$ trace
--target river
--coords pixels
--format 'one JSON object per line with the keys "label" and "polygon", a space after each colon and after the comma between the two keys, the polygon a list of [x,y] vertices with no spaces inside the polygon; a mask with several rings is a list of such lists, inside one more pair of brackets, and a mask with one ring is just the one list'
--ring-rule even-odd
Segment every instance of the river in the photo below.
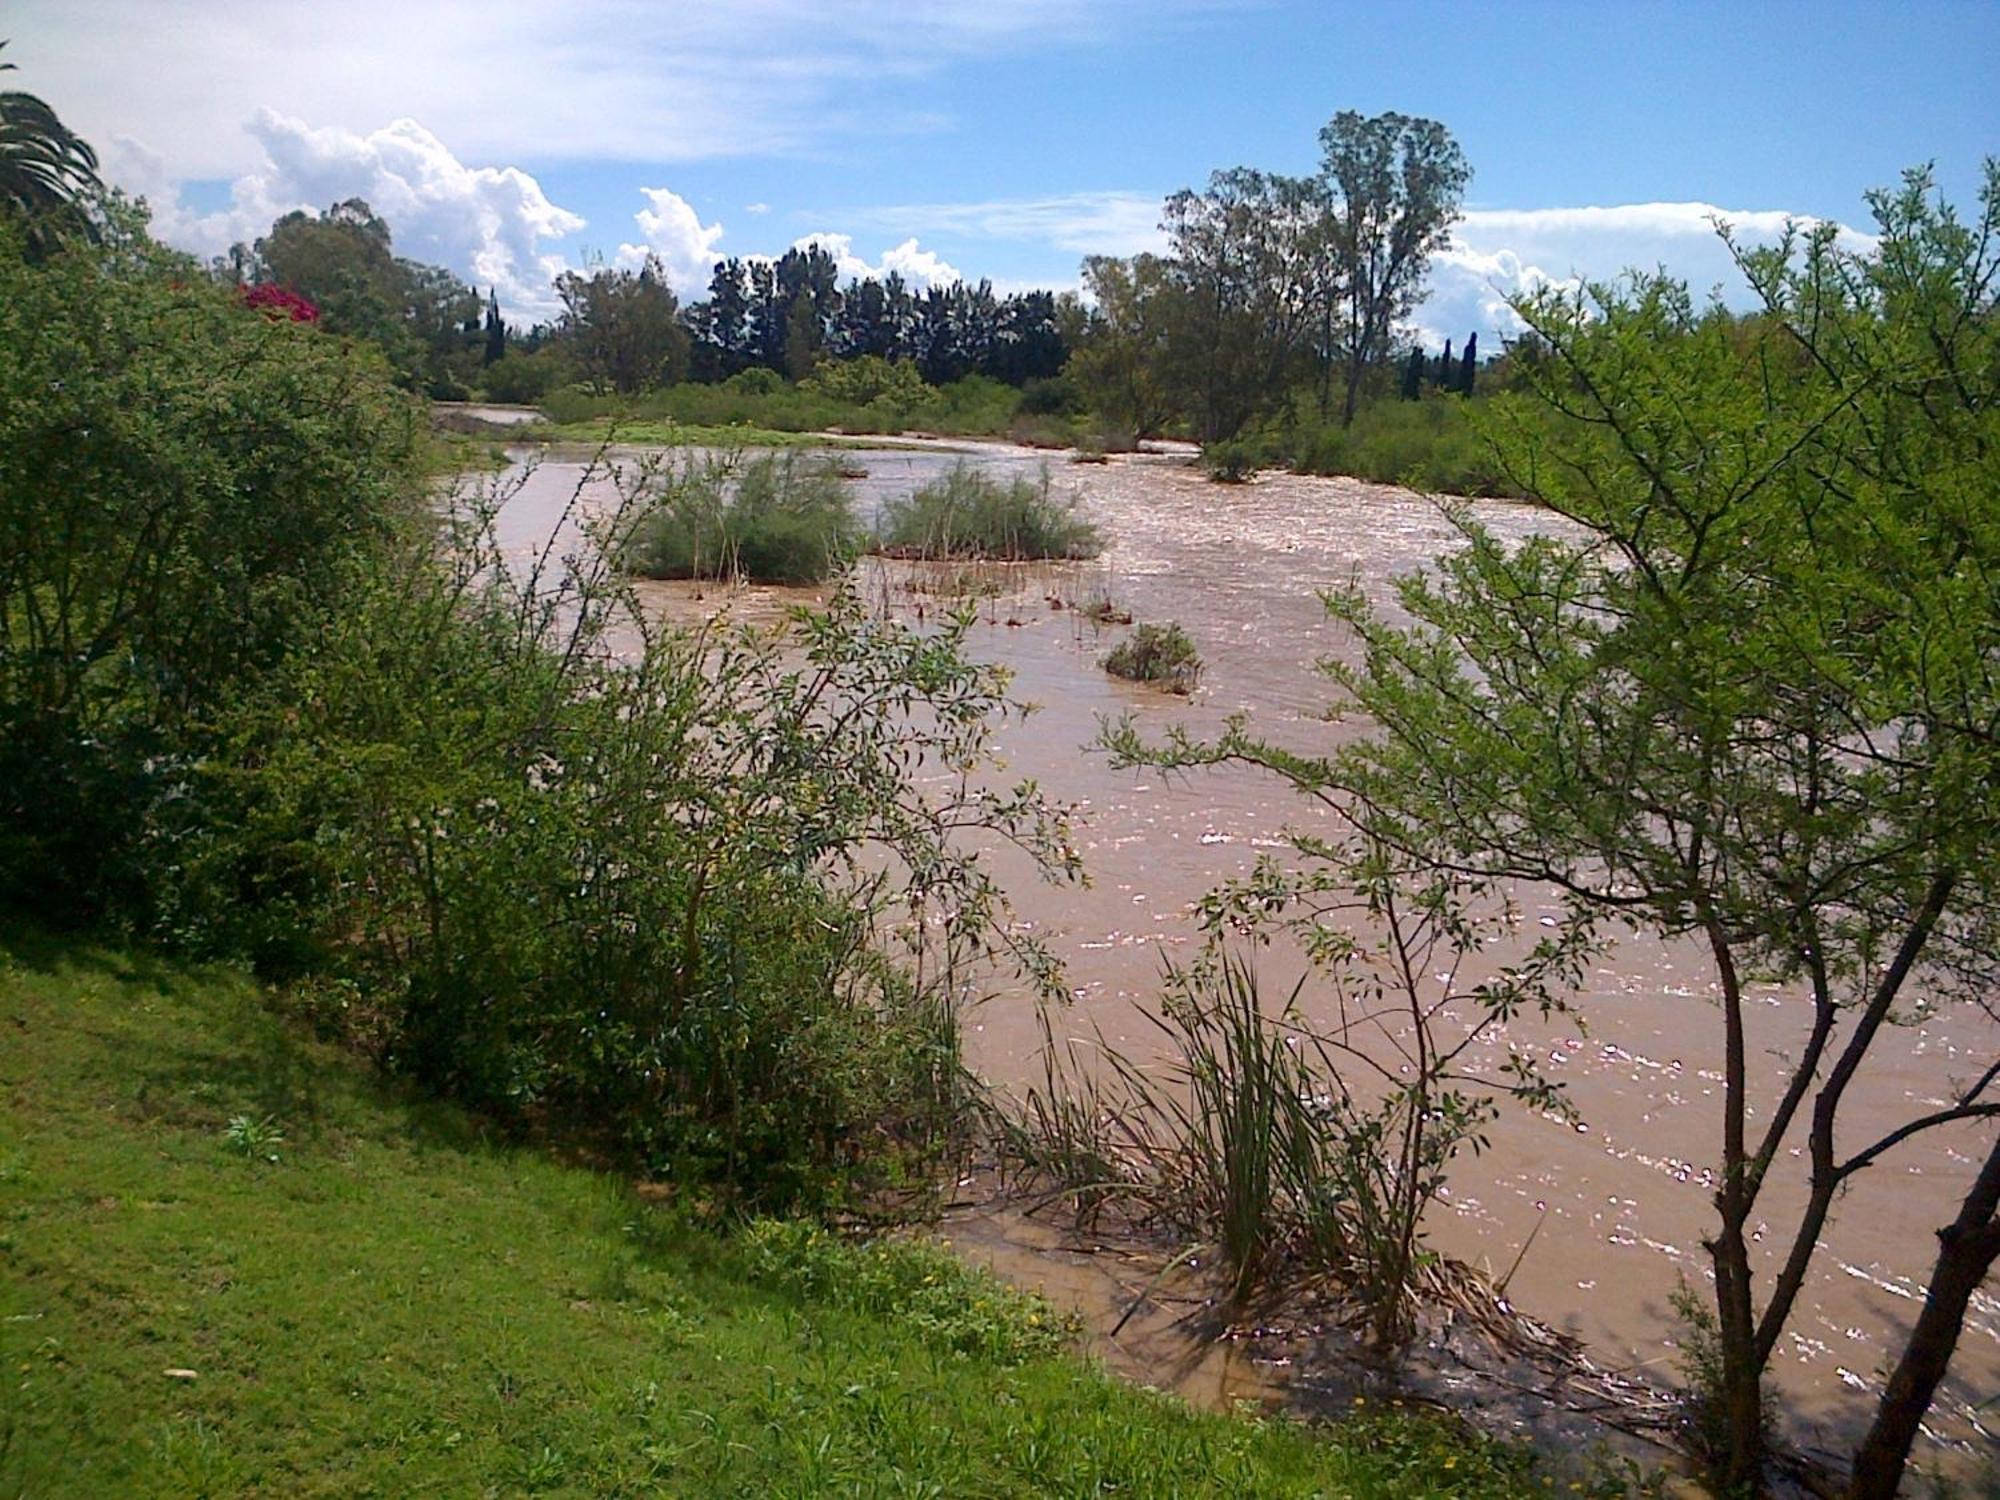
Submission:
{"label": "river", "polygon": [[[1349,480],[1266,474],[1247,486],[1215,486],[1177,454],[1125,456],[1087,467],[1000,445],[971,445],[971,461],[1001,471],[1034,473],[1048,461],[1059,487],[1075,490],[1108,543],[1099,561],[1019,571],[1019,589],[983,603],[973,649],[1013,670],[1015,694],[1040,710],[998,736],[1010,776],[1034,776],[1052,796],[1074,805],[1089,889],[1050,888],[1009,867],[1015,905],[1064,959],[1075,1002],[1062,1024],[1142,1053],[1155,1042],[1141,1011],[1156,997],[1162,963],[1195,945],[1191,903],[1314,819],[1312,809],[1269,776],[1233,768],[1176,779],[1117,769],[1088,750],[1104,717],[1130,713],[1149,736],[1179,726],[1202,736],[1240,712],[1268,738],[1308,751],[1364,730],[1319,718],[1331,694],[1315,663],[1352,654],[1355,643],[1324,612],[1318,591],[1353,580],[1385,602],[1394,578],[1434,558],[1452,534],[1433,502],[1406,491]],[[1489,1041],[1536,1048],[1581,1115],[1581,1126],[1505,1109],[1484,1155],[1455,1164],[1449,1201],[1428,1226],[1435,1245],[1468,1261],[1504,1272],[1534,1234],[1509,1290],[1523,1311],[1584,1338],[1601,1364],[1662,1371],[1674,1363],[1669,1296],[1682,1276],[1705,1287],[1722,1085],[1720,1017],[1700,953],[1628,935],[1596,967],[1577,1002],[1589,1028],[1517,1026]],[[1799,1435],[1834,1446],[1871,1412],[1881,1372],[1918,1309],[1935,1241],[1988,1138],[1971,1127],[1919,1137],[1861,1175],[1839,1205],[1774,1367]],[[1951,1081],[1978,1071],[2000,1046],[1993,1020],[1969,1007],[1885,1035],[1850,1101],[1849,1140],[1863,1140],[1936,1106]],[[1201,688],[1186,701],[1106,676],[1098,660],[1119,636],[1048,602],[1104,593],[1139,620],[1181,622],[1206,661]],[[1991,1282],[1976,1298],[1951,1382],[1932,1411],[1930,1438],[1966,1456],[1997,1451],[2000,1371],[2000,1301]],[[1037,1076],[1035,1008],[1027,993],[1002,989],[970,1016],[971,1061],[996,1082],[1023,1083]],[[500,515],[503,541],[520,550],[542,541],[584,472],[578,461],[550,457],[528,478]],[[959,461],[948,451],[844,452],[868,472],[853,483],[864,513]],[[1753,1070],[1797,1048],[1810,1012],[1797,993],[1766,986],[1753,995]],[[1795,1140],[1780,1161],[1795,1170],[1767,1189],[1756,1273],[1767,1288],[1796,1217],[1804,1166]],[[1511,540],[1551,524],[1531,507],[1478,501],[1480,519]],[[670,616],[716,607],[718,593],[660,584],[648,594]],[[729,607],[748,617],[773,616],[799,592],[747,589]],[[869,563],[871,589],[915,607],[883,563]],[[1552,898],[1522,892],[1528,924],[1556,911]]]}

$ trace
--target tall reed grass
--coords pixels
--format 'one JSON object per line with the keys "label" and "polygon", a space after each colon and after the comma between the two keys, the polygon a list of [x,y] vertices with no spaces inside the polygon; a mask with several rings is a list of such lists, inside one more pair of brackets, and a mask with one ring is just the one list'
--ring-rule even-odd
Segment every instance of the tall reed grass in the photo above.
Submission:
{"label": "tall reed grass", "polygon": [[1099,532],[1081,513],[1075,498],[1057,497],[1046,469],[1036,481],[1018,475],[1004,481],[962,462],[935,481],[885,505],[878,525],[877,548],[892,555],[928,558],[976,558],[1007,561],[1091,558],[1103,550]]}

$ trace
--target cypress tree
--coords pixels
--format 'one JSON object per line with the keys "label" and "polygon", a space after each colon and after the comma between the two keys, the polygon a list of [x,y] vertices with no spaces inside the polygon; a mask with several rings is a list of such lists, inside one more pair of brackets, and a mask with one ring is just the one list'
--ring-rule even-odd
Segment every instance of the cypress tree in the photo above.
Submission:
{"label": "cypress tree", "polygon": [[1420,346],[1413,344],[1404,371],[1401,393],[1402,399],[1412,401],[1420,399],[1426,361]]}
{"label": "cypress tree", "polygon": [[483,364],[489,366],[501,359],[506,351],[506,335],[497,300],[497,288],[490,288],[484,326],[485,342]]}
{"label": "cypress tree", "polygon": [[1457,380],[1457,389],[1462,396],[1469,396],[1473,394],[1476,371],[1476,346],[1477,336],[1476,331],[1469,337],[1464,349]]}
{"label": "cypress tree", "polygon": [[1453,357],[1451,340],[1447,339],[1435,369],[1434,384],[1448,389],[1452,384],[1455,376],[1455,365]]}

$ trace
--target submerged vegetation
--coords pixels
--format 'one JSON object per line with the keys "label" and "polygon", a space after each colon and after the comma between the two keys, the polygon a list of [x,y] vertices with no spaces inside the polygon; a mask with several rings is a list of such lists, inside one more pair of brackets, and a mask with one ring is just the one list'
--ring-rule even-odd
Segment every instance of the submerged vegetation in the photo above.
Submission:
{"label": "submerged vegetation", "polygon": [[1085,559],[1098,555],[1102,545],[1097,528],[1081,515],[1077,500],[1057,496],[1046,470],[1037,481],[1021,475],[1002,480],[962,462],[933,482],[884,505],[877,532],[877,548],[895,555],[920,558],[1019,561],[1046,559]]}
{"label": "submerged vegetation", "polygon": [[1178,623],[1161,624],[1146,623],[1138,626],[1103,658],[1103,668],[1112,675],[1129,680],[1156,684],[1181,695],[1191,694],[1198,684],[1202,663],[1193,641]]}
{"label": "submerged vegetation", "polygon": [[858,551],[861,533],[844,479],[835,463],[790,452],[747,457],[739,453],[705,454],[684,451],[657,459],[646,469],[644,510],[623,545],[623,563],[636,576],[659,579],[741,579],[755,583],[789,585],[818,583],[837,571]]}

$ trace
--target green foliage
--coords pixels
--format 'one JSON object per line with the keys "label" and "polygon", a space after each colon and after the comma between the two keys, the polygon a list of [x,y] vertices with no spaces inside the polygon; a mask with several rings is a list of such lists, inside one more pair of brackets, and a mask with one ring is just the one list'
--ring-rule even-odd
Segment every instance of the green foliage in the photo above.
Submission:
{"label": "green foliage", "polygon": [[[1696,944],[1710,961],[1724,1060],[1716,1221],[1706,1239],[1715,1273],[1723,1486],[1750,1489],[1763,1481],[1763,1376],[1788,1327],[1836,1204],[1865,1170],[1912,1135],[2000,1115],[2000,1069],[1957,1079],[1944,1064],[1873,1141],[1860,1139],[1848,1090],[1890,1024],[1992,996],[2000,905],[2000,688],[1992,669],[2000,625],[2000,308],[2000,163],[1989,163],[1979,217],[1968,224],[1937,200],[1926,173],[1871,198],[1881,231],[1872,251],[1848,251],[1828,225],[1737,257],[1765,312],[1740,320],[1658,275],[1522,301],[1541,348],[1520,370],[1554,421],[1496,402],[1484,424],[1508,478],[1566,520],[1566,527],[1510,546],[1465,507],[1448,510],[1458,545],[1399,583],[1393,613],[1352,588],[1328,600],[1363,648],[1328,663],[1343,714],[1378,730],[1319,758],[1253,738],[1240,723],[1209,747],[1180,741],[1139,756],[1172,766],[1236,759],[1267,766],[1348,817],[1365,807],[1388,843],[1440,869],[1553,886],[1581,920],[1615,920]],[[1932,1296],[1954,1308],[1909,1345],[1857,1461],[1874,1493],[1893,1493],[1918,1421],[1948,1362],[1972,1287],[1999,1246],[1990,1193],[2000,1178],[2000,1140],[1964,1171],[1962,1209],[1986,1236],[1944,1235]],[[1780,1063],[1762,1067],[1745,1038],[1751,979],[1796,987],[1792,1034],[1763,1043]],[[1769,1224],[1771,1191],[1797,1218]]]}
{"label": "green foliage", "polygon": [[871,355],[848,360],[822,359],[810,378],[800,382],[800,389],[847,405],[866,406],[881,400],[906,411],[914,411],[928,400],[932,388],[926,385],[915,365],[909,362],[894,362]]}
{"label": "green foliage", "polygon": [[[866,401],[852,400],[845,382],[832,374],[849,366],[822,364],[819,375],[792,387],[773,371],[756,366],[717,384],[684,383],[629,399],[577,390],[555,390],[540,404],[554,423],[570,425],[611,419],[629,425],[677,424],[710,429],[743,427],[795,433],[838,432],[893,434],[915,429],[950,435],[1005,435],[1016,415],[1020,395],[1011,387],[975,375],[942,387],[911,383],[915,369],[906,363],[883,367],[900,372]],[[851,388],[854,394],[871,388],[866,370]]]}
{"label": "green foliage", "polygon": [[[18,223],[24,247],[36,256],[49,251],[66,236],[94,237],[96,230],[88,206],[101,190],[94,149],[65,126],[55,111],[38,96],[18,90],[0,90],[0,212]],[[15,71],[14,63],[0,63],[0,72]]]}
{"label": "green foliage", "polygon": [[514,346],[485,368],[480,376],[482,393],[487,400],[507,404],[538,405],[553,392],[575,378],[574,367],[565,350],[558,344],[546,344],[530,353]]}
{"label": "green foliage", "polygon": [[877,546],[902,555],[938,558],[979,558],[995,560],[1078,559],[1095,556],[1102,548],[1097,529],[1081,516],[1076,499],[1058,499],[1046,469],[1037,481],[1018,475],[1004,481],[962,462],[933,482],[885,504],[878,523]]}
{"label": "green foliage", "polygon": [[[500,1116],[568,1120],[622,1153],[752,1202],[840,1200],[912,1173],[962,1125],[956,1003],[967,963],[1012,955],[1044,974],[1046,956],[1005,929],[1003,896],[958,841],[958,830],[983,825],[1018,841],[1061,875],[1074,865],[1060,825],[1030,786],[917,793],[932,764],[979,765],[991,721],[1008,710],[995,673],[964,660],[956,630],[919,636],[868,618],[850,595],[794,622],[785,638],[745,631],[696,639],[655,632],[607,562],[645,522],[651,478],[636,475],[631,506],[603,520],[604,545],[515,570],[489,531],[498,496],[454,515],[442,551],[394,557],[356,585],[319,642],[236,719],[230,769],[214,778],[176,853],[189,872],[184,923],[230,946],[313,942],[364,980],[369,1003],[346,1023],[394,1066]],[[248,871],[284,871],[251,905],[229,899]],[[951,924],[901,923],[944,904]]]}
{"label": "green foliage", "polygon": [[[1406,485],[1426,493],[1458,496],[1524,498],[1524,485],[1507,469],[1494,442],[1481,429],[1488,420],[1478,402],[1431,394],[1417,401],[1377,399],[1360,407],[1351,426],[1305,421],[1284,436],[1269,441],[1273,454],[1301,473],[1346,475],[1386,484]],[[1539,413],[1521,412],[1518,420],[1545,421]]]}
{"label": "green foliage", "polygon": [[[1431,257],[1447,245],[1472,171],[1449,131],[1440,122],[1390,111],[1370,118],[1351,110],[1338,113],[1319,134],[1323,157],[1317,181],[1326,217],[1320,241],[1331,252],[1329,327],[1338,332],[1344,376],[1343,423],[1353,421],[1364,381],[1370,370],[1388,358],[1394,332],[1422,299]],[[1442,384],[1457,374],[1447,369]]]}
{"label": "green foliage", "polygon": [[[695,1228],[686,1210],[642,1202],[619,1179],[495,1142],[483,1122],[382,1087],[350,1054],[303,1040],[244,979],[125,950],[67,947],[12,931],[0,939],[0,1014],[8,1018],[9,1087],[0,1096],[0,1227],[0,1354],[9,1388],[0,1416],[0,1488],[11,1494],[153,1496],[521,1493],[740,1496],[855,1494],[1221,1496],[1521,1497],[1540,1492],[1523,1449],[1475,1439],[1453,1422],[1384,1410],[1320,1428],[1202,1413],[1049,1352],[1056,1340],[1032,1303],[921,1248],[853,1245],[783,1225],[726,1235]],[[285,1170],[248,1171],[216,1145],[229,1116],[268,1113],[289,1122]]]}
{"label": "green foliage", "polygon": [[1143,253],[1128,260],[1102,256],[1087,257],[1083,264],[1083,279],[1091,298],[1089,310],[1075,312],[1074,350],[1067,371],[1086,404],[1110,430],[1127,441],[1161,432],[1181,412],[1163,356],[1180,311],[1180,294],[1170,277],[1170,263],[1158,256]]}
{"label": "green foliage", "polygon": [[1161,381],[1201,442],[1227,441],[1282,399],[1310,338],[1326,327],[1325,280],[1320,268],[1329,244],[1321,221],[1326,209],[1315,183],[1243,167],[1214,173],[1205,192],[1181,191],[1167,199],[1162,224],[1173,249],[1165,267],[1164,336],[1152,353]]}
{"label": "green foliage", "polygon": [[846,485],[834,463],[789,452],[745,458],[742,454],[697,454],[690,452],[662,460],[653,469],[645,516],[625,543],[624,564],[637,576],[668,579],[739,577],[755,583],[793,585],[820,582],[846,564],[858,549],[860,533]]}
{"label": "green foliage", "polygon": [[1205,444],[1201,452],[1201,464],[1211,479],[1219,483],[1236,484],[1247,483],[1260,467],[1256,445],[1241,439]]}
{"label": "green foliage", "polygon": [[924,1341],[949,1352],[1003,1365],[1059,1354],[1075,1331],[1073,1321],[1056,1313],[1044,1299],[1019,1292],[931,1245],[887,1238],[858,1242],[810,1222],[763,1219],[746,1226],[741,1241],[750,1278],[762,1285],[782,1289],[800,1298],[875,1316],[894,1317]]}
{"label": "green foliage", "polygon": [[279,218],[251,250],[239,245],[215,267],[220,279],[278,286],[305,297],[318,308],[323,331],[369,341],[388,361],[401,384],[439,400],[464,400],[482,365],[485,343],[478,329],[482,302],[475,291],[446,269],[394,256],[390,225],[362,199],[340,201],[318,215],[296,210]]}
{"label": "green foliage", "polygon": [[638,271],[598,268],[588,276],[572,271],[557,277],[556,290],[564,305],[562,329],[566,345],[595,392],[611,391],[625,397],[659,385],[671,385],[686,375],[691,338],[678,316],[679,304],[656,257],[649,256]]}
{"label": "green foliage", "polygon": [[104,247],[76,245],[30,265],[15,233],[0,225],[0,900],[73,917],[117,913],[144,921],[164,870],[148,839],[186,794],[224,706],[280,667],[409,513],[424,426],[373,361],[310,327],[251,312],[124,224]]}
{"label": "green foliage", "polygon": [[1113,675],[1130,680],[1159,684],[1179,694],[1191,694],[1199,681],[1202,661],[1190,637],[1178,623],[1141,624],[1103,659],[1103,668]]}
{"label": "green foliage", "polygon": [[286,1141],[282,1129],[272,1117],[241,1114],[231,1117],[223,1131],[223,1141],[233,1151],[247,1158],[261,1157],[273,1163],[277,1162],[276,1149]]}

